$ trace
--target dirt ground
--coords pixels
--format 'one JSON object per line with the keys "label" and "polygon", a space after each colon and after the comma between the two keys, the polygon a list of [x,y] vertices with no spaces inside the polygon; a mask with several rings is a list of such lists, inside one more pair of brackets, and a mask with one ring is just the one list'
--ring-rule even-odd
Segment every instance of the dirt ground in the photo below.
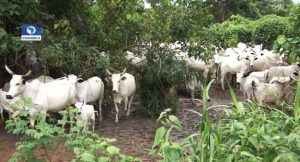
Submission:
{"label": "dirt ground", "polygon": [[[134,113],[127,119],[125,115],[122,109],[117,126],[114,122],[114,117],[113,113],[108,113],[104,115],[104,118],[102,122],[97,121],[96,126],[96,133],[100,134],[103,136],[118,139],[114,144],[122,150],[122,153],[129,155],[136,156],[146,161],[156,161],[157,157],[156,158],[148,154],[154,139],[155,131],[158,126],[156,122],[156,118],[147,118]],[[192,109],[198,112],[201,112],[201,103],[197,101],[195,106],[192,105],[188,96],[180,96],[180,108],[176,115],[181,119],[185,132],[188,133],[194,132],[199,121],[199,116],[186,110],[188,109]],[[4,123],[0,123],[0,162],[4,162],[8,161],[16,149],[15,144],[21,137],[6,133],[4,127]],[[211,100],[207,107],[219,105],[226,105],[231,103],[230,96],[228,90],[223,91],[218,87],[212,86],[210,93]],[[57,152],[50,154],[51,162],[59,162],[70,161],[74,155],[73,153],[65,149],[62,142],[57,144],[56,143]],[[220,107],[209,109],[209,116],[215,119],[222,113],[222,108]],[[178,139],[184,137],[181,134],[173,135],[173,138]],[[236,93],[239,99],[243,99],[240,93]],[[134,102],[133,107],[138,107]]]}

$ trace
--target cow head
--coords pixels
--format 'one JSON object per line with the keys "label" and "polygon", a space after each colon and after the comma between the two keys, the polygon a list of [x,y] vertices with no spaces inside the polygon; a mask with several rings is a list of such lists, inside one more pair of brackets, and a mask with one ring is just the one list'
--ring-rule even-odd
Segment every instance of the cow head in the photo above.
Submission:
{"label": "cow head", "polygon": [[8,73],[12,75],[12,78],[10,82],[10,87],[8,92],[6,96],[7,99],[12,99],[17,96],[21,94],[24,91],[26,82],[25,78],[31,74],[31,70],[29,70],[26,74],[22,75],[18,75],[13,72],[6,64],[5,67]]}
{"label": "cow head", "polygon": [[106,72],[109,76],[112,82],[113,87],[112,90],[113,93],[118,93],[119,91],[120,86],[120,82],[121,82],[127,79],[126,76],[122,76],[126,73],[126,67],[122,73],[117,73],[113,74],[110,72],[108,71],[110,70],[106,70]]}
{"label": "cow head", "polygon": [[70,82],[70,83],[75,85],[76,81],[77,83],[78,77],[77,76],[73,74],[69,74],[67,77],[69,82]]}

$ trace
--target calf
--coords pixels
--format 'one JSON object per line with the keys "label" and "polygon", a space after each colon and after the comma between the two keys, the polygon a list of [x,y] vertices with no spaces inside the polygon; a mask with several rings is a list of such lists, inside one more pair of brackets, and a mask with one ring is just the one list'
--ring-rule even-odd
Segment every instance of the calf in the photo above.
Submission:
{"label": "calf", "polygon": [[[136,89],[136,85],[134,76],[128,73],[126,73],[126,67],[122,73],[115,73],[113,74],[107,70],[106,71],[109,76],[109,77],[112,82],[113,86],[112,90],[116,113],[115,122],[118,123],[118,112],[119,114],[118,104],[120,104],[122,100],[125,100],[124,105],[124,110],[127,111],[127,116],[129,116],[131,104],[132,104],[133,99]],[[128,104],[128,100],[129,98],[129,102]]]}
{"label": "calf", "polygon": [[91,121],[92,127],[93,132],[94,132],[95,124],[95,113],[94,106],[92,105],[88,105],[83,102],[76,102],[75,105],[76,108],[78,108],[81,114],[80,116],[83,121],[84,127],[83,129],[86,130],[90,121]]}

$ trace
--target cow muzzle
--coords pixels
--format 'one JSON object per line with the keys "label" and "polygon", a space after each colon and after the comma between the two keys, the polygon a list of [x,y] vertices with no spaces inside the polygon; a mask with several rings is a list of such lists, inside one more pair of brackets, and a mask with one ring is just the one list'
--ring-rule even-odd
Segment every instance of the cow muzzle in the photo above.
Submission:
{"label": "cow muzzle", "polygon": [[13,99],[13,96],[9,95],[6,95],[6,99]]}

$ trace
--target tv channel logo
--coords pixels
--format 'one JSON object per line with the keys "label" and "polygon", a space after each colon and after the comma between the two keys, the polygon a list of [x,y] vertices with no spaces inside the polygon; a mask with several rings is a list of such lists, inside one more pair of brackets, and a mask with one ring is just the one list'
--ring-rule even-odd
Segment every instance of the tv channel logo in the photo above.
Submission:
{"label": "tv channel logo", "polygon": [[39,25],[27,24],[23,24],[21,27],[21,40],[26,41],[41,41],[41,27]]}

